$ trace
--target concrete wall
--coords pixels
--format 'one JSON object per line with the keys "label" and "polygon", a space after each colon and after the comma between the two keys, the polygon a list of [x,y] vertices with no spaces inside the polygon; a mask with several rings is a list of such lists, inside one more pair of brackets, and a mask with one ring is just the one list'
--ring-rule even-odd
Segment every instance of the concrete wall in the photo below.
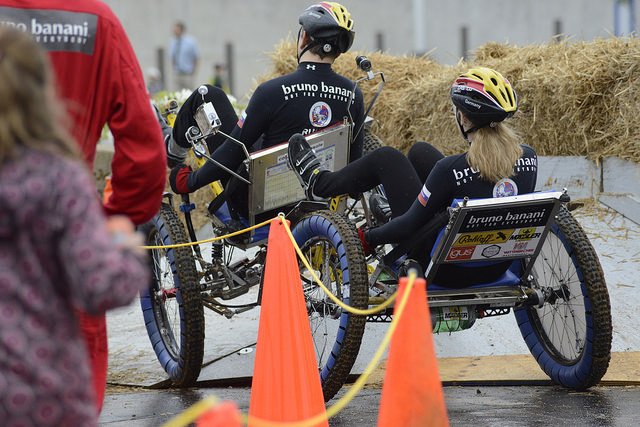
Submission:
{"label": "concrete wall", "polygon": [[[356,39],[353,47],[357,50],[374,50],[381,48],[394,55],[431,52],[432,58],[444,64],[455,64],[464,53],[463,44],[470,50],[490,41],[520,45],[548,42],[556,33],[558,24],[561,32],[577,40],[590,40],[596,37],[608,37],[614,33],[614,0],[451,0],[397,0],[392,2],[377,0],[343,0],[342,2],[351,12],[355,22]],[[273,2],[250,0],[237,1],[227,0],[104,0],[122,21],[144,70],[157,64],[157,50],[168,46],[174,22],[181,20],[187,23],[187,32],[196,37],[200,44],[202,58],[197,77],[197,82],[204,82],[212,76],[214,63],[226,61],[226,46],[231,43],[235,67],[233,71],[234,95],[241,97],[251,89],[253,79],[267,70],[269,65],[266,53],[272,51],[274,45],[288,36],[295,37],[298,30],[297,19],[300,13],[312,1],[280,0]],[[466,27],[466,45],[462,40]],[[170,64],[165,60],[164,67],[168,70]]]}

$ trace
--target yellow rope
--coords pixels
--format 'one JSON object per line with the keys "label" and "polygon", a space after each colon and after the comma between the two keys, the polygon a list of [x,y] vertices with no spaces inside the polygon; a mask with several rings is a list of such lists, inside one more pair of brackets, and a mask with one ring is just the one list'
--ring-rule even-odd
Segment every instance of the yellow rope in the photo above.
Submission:
{"label": "yellow rope", "polygon": [[[397,296],[397,291],[381,304],[369,309],[360,309],[347,305],[335,296],[331,292],[319,279],[302,253],[294,238],[283,214],[279,214],[277,218],[279,218],[284,226],[287,233],[299,257],[314,279],[327,295],[331,299],[339,306],[345,310],[354,314],[361,315],[370,315],[379,313],[393,304]],[[161,249],[183,247],[206,243],[238,235],[269,224],[274,218],[244,229],[222,236],[196,242],[192,242],[181,244],[177,244],[161,246],[142,246],[146,249]]]}
{"label": "yellow rope", "polygon": [[161,246],[144,246],[141,248],[148,249],[161,249],[172,248],[183,247],[212,242],[217,240],[221,240],[225,238],[232,237],[263,226],[268,224],[273,220],[271,219],[239,231],[234,232],[229,234],[209,239],[196,242],[191,242],[180,244],[176,244]]}
{"label": "yellow rope", "polygon": [[283,215],[279,215],[280,218],[289,237],[290,238],[297,253],[302,262],[309,271],[316,282],[323,290],[332,301],[345,310],[354,314],[361,315],[367,315],[376,314],[387,308],[389,306],[394,302],[397,296],[397,291],[383,303],[371,309],[359,309],[348,305],[344,303],[331,292],[319,279],[302,253],[293,236]]}
{"label": "yellow rope", "polygon": [[164,424],[163,427],[183,427],[188,425],[207,412],[219,403],[220,399],[213,395],[210,395],[198,402]]}
{"label": "yellow rope", "polygon": [[[414,284],[416,273],[412,271],[409,275],[407,286],[400,300],[393,318],[387,331],[382,341],[362,374],[358,378],[354,384],[343,397],[325,411],[306,420],[291,422],[286,422],[280,421],[276,422],[262,419],[244,414],[240,414],[243,424],[251,424],[258,427],[275,427],[279,426],[294,427],[305,427],[315,425],[331,418],[336,415],[350,403],[358,392],[362,389],[367,380],[379,362],[390,341],[404,310]],[[219,402],[218,398],[214,396],[209,396],[191,407],[162,426],[165,427],[183,427],[193,422],[199,417],[205,413]]]}

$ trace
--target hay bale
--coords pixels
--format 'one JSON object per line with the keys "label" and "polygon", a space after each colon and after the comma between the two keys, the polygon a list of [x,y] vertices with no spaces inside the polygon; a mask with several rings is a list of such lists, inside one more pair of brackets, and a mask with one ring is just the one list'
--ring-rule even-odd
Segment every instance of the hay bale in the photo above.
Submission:
{"label": "hay bale", "polygon": [[[405,151],[417,140],[429,141],[447,155],[465,151],[466,144],[459,135],[452,116],[448,90],[455,77],[470,67],[483,66],[494,68],[511,80],[519,98],[519,111],[511,121],[514,128],[540,155],[571,155],[586,156],[597,161],[605,157],[614,156],[640,163],[639,97],[640,93],[640,40],[632,37],[613,37],[589,42],[553,41],[544,45],[517,46],[494,43],[485,44],[477,49],[469,62],[462,61],[454,66],[440,65],[425,56],[392,56],[384,53],[350,52],[339,57],[334,67],[337,72],[355,80],[363,75],[355,66],[354,58],[363,53],[372,60],[374,71],[383,71],[388,82],[370,114],[380,122],[376,132],[387,144]],[[270,54],[273,70],[258,79],[258,83],[295,70],[296,65],[294,40],[283,40]],[[378,87],[366,81],[361,87],[367,100],[371,99]]]}

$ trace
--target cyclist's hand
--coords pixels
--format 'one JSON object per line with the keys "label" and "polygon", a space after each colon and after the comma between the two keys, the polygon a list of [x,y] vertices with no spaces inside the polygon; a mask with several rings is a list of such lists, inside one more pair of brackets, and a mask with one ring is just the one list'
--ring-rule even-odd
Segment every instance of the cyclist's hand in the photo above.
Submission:
{"label": "cyclist's hand", "polygon": [[366,240],[365,234],[367,230],[366,228],[362,227],[357,229],[358,235],[361,241],[364,251],[365,256],[367,256],[371,254],[375,251],[375,248],[369,245]]}
{"label": "cyclist's hand", "polygon": [[179,164],[171,170],[169,178],[169,182],[172,189],[175,193],[180,194],[187,194],[191,192],[187,184],[187,179],[192,170],[190,166],[183,164]]}

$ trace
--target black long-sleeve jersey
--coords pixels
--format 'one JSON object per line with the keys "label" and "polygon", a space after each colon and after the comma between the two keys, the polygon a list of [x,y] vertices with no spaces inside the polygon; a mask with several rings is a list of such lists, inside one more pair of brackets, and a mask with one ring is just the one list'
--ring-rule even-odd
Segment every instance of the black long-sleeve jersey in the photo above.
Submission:
{"label": "black long-sleeve jersey", "polygon": [[[245,144],[249,152],[255,151],[257,140],[261,140],[261,148],[267,148],[287,141],[295,133],[309,134],[343,121],[351,113],[356,130],[360,128],[364,120],[364,104],[362,92],[351,80],[334,72],[328,63],[302,62],[296,71],[263,83],[255,91],[244,113],[231,133],[232,136]],[[192,191],[216,180],[223,179],[228,173],[210,161],[188,176],[187,185]],[[233,141],[227,140],[211,154],[214,159],[235,171],[244,159],[243,150]],[[364,136],[361,131],[352,143],[350,151],[350,162],[362,156]]]}
{"label": "black long-sleeve jersey", "polygon": [[367,242],[372,245],[401,242],[410,237],[438,213],[443,211],[452,204],[453,200],[467,197],[471,199],[509,196],[534,192],[537,176],[537,157],[535,152],[529,145],[521,145],[524,153],[514,166],[514,174],[509,178],[501,180],[497,183],[493,183],[480,178],[479,173],[470,166],[467,160],[467,153],[456,155],[448,156],[438,161],[428,176],[419,194],[411,206],[404,214],[377,228],[372,229],[367,232]]}

